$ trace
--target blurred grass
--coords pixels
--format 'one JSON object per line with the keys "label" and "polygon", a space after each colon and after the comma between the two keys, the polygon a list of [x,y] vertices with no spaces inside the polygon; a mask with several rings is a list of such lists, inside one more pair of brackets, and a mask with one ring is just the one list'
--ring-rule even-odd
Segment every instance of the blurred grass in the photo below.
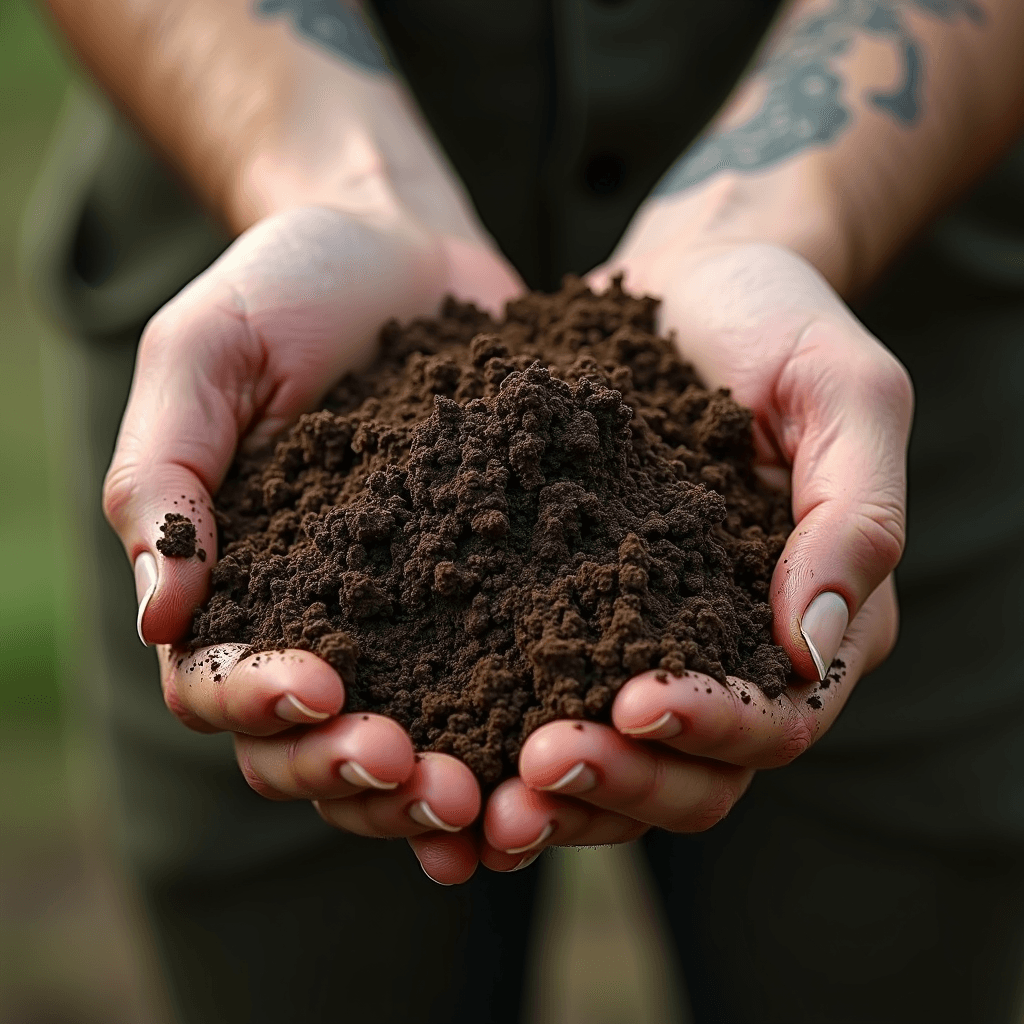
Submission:
{"label": "blurred grass", "polygon": [[0,725],[0,949],[0,1024],[146,1024],[157,1019],[136,950],[137,938],[123,885],[104,850],[103,811],[96,802],[96,767],[89,757],[76,758],[76,769],[69,772],[60,667],[66,603],[58,533],[50,488],[49,450],[41,381],[42,330],[32,317],[16,275],[21,214],[42,163],[72,72],[36,8],[26,0],[0,0],[0,474],[4,495],[0,507]]}
{"label": "blurred grass", "polygon": [[61,589],[56,542],[48,490],[47,448],[40,380],[40,339],[22,297],[16,277],[16,255],[21,211],[44,155],[49,135],[71,74],[36,10],[24,0],[0,0],[0,477],[4,482],[4,500],[0,505],[0,683],[0,720],[25,719],[48,722],[56,729],[60,707],[57,636]]}

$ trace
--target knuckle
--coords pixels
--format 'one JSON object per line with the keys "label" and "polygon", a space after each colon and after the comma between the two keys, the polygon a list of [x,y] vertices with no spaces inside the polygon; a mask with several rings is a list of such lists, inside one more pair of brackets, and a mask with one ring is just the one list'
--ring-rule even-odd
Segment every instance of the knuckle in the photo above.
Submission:
{"label": "knuckle", "polygon": [[152,358],[170,347],[177,333],[171,328],[169,315],[166,311],[168,307],[164,307],[153,316],[146,325],[140,338],[139,347],[139,356],[140,360]]}
{"label": "knuckle", "polygon": [[243,777],[250,788],[259,795],[269,800],[280,801],[291,800],[290,796],[276,788],[264,779],[254,764],[252,759],[253,747],[244,737],[235,736],[235,750],[236,762]]}
{"label": "knuckle", "polygon": [[300,744],[307,734],[301,732],[289,736],[284,752],[285,761],[289,775],[297,791],[305,798],[315,798],[318,788],[324,790],[322,766],[312,763],[310,757],[302,755]]}
{"label": "knuckle", "polygon": [[875,578],[884,578],[896,567],[902,556],[906,539],[905,518],[901,507],[894,505],[877,502],[858,508],[855,519],[855,529],[860,541],[860,546]]}
{"label": "knuckle", "polygon": [[909,420],[914,404],[914,388],[909,372],[894,354],[880,342],[874,340],[869,350],[863,350],[850,363],[847,371],[860,389],[876,407],[880,402],[882,407],[896,414],[909,425]]}
{"label": "knuckle", "polygon": [[164,704],[172,714],[180,720],[186,721],[194,717],[191,710],[180,697],[173,679],[168,679],[163,689]]}
{"label": "knuckle", "polygon": [[254,773],[248,772],[243,768],[242,773],[247,783],[252,790],[265,799],[277,801],[282,801],[291,799],[290,797],[277,790]]}
{"label": "knuckle", "polygon": [[190,707],[180,699],[173,684],[164,688],[164,701],[166,706],[179,721],[192,731],[203,733],[215,733],[222,730],[203,719]]}
{"label": "knuckle", "polygon": [[880,394],[895,411],[902,413],[909,425],[909,418],[914,406],[914,388],[910,374],[900,361],[887,349],[882,348],[883,356],[874,383]]}
{"label": "knuckle", "polygon": [[713,778],[710,790],[706,797],[694,808],[671,831],[696,833],[707,831],[725,818],[735,805],[737,794],[735,787],[717,772],[713,772]]}
{"label": "knuckle", "polygon": [[109,523],[116,529],[125,521],[127,513],[137,489],[137,479],[136,466],[132,463],[121,461],[116,456],[105,476],[102,494],[102,508]]}
{"label": "knuckle", "polygon": [[786,725],[780,742],[778,746],[778,757],[772,761],[773,767],[788,764],[807,751],[816,739],[816,724],[814,720],[798,712]]}

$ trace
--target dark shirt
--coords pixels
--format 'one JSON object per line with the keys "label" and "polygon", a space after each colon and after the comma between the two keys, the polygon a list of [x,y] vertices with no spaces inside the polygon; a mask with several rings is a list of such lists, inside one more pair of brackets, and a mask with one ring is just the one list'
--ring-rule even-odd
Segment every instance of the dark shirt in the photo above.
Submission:
{"label": "dark shirt", "polygon": [[584,273],[607,257],[635,211],[665,171],[709,121],[739,77],[779,5],[778,0],[436,0],[375,0],[374,7],[391,51],[492,234],[531,287],[556,288],[564,272]]}

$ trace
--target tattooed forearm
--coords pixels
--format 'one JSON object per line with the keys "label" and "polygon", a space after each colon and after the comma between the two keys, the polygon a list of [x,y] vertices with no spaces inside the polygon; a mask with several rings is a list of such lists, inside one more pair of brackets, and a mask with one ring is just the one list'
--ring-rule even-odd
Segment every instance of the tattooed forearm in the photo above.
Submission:
{"label": "tattooed forearm", "polygon": [[715,132],[699,140],[668,170],[654,194],[672,194],[723,171],[758,172],[810,147],[828,145],[850,126],[852,114],[843,96],[843,82],[834,69],[836,59],[849,50],[858,32],[882,38],[898,51],[901,78],[894,91],[867,93],[867,102],[905,126],[914,125],[921,115],[922,52],[903,15],[909,7],[951,23],[962,16],[977,24],[984,18],[975,0],[832,0],[831,5],[796,23],[755,72],[767,88],[761,107],[745,122],[727,130]]}
{"label": "tattooed forearm", "polygon": [[304,36],[364,70],[379,74],[389,74],[389,67],[381,47],[368,27],[356,3],[350,4],[342,0],[255,0],[255,11],[260,16],[268,18],[283,14],[294,19],[296,29]]}

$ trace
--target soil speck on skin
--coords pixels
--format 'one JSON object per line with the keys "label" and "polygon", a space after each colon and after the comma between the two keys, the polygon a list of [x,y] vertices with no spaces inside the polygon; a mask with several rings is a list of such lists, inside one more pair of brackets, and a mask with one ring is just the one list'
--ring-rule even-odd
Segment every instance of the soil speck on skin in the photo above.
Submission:
{"label": "soil speck on skin", "polygon": [[680,678],[689,668],[720,681],[737,675],[775,698],[784,688],[791,664],[772,639],[767,587],[792,525],[787,501],[753,473],[752,416],[723,390],[708,390],[655,327],[656,300],[628,296],[617,282],[597,296],[578,280],[569,279],[558,295],[529,294],[508,304],[503,322],[449,298],[437,318],[384,326],[379,360],[370,371],[344,378],[328,393],[322,408],[301,417],[272,450],[236,461],[216,499],[220,547],[207,603],[193,617],[192,649],[223,642],[248,643],[254,650],[300,648],[325,658],[345,680],[348,711],[371,710],[390,716],[408,730],[417,749],[453,753],[489,785],[514,774],[521,744],[534,729],[555,719],[610,721],[611,704],[624,681],[651,669]]}
{"label": "soil speck on skin", "polygon": [[846,666],[843,660],[838,658],[833,660],[829,672],[824,680],[820,684],[820,689],[828,689],[833,683],[839,684],[845,676],[846,672]]}
{"label": "soil speck on skin", "polygon": [[822,709],[822,702],[817,695],[812,695],[805,701],[809,706],[816,710]]}
{"label": "soil speck on skin", "polygon": [[156,549],[166,557],[173,558],[191,558],[196,552],[196,527],[187,516],[179,513],[169,512],[164,516],[164,523],[160,525],[160,529],[164,536],[156,541]]}

